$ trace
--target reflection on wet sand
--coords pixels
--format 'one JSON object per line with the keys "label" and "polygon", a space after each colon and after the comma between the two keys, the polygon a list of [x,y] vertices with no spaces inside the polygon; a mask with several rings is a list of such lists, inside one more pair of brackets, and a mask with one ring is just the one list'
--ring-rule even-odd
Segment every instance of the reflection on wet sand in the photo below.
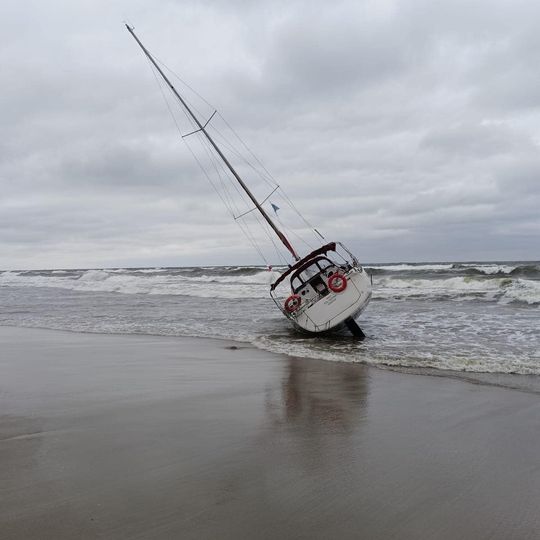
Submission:
{"label": "reflection on wet sand", "polygon": [[441,378],[413,376],[361,366],[271,355],[263,351],[218,341],[134,336],[105,336],[0,327],[0,523],[1,539],[53,538],[59,540],[110,538],[236,539],[241,538],[372,539],[539,538],[540,518],[538,513],[540,425],[540,404],[537,395],[463,383]]}
{"label": "reflection on wet sand", "polygon": [[280,396],[266,402],[274,422],[286,424],[313,433],[337,432],[346,433],[357,427],[367,412],[369,389],[369,378],[366,367],[362,365],[337,363],[298,358],[289,358],[285,364],[286,370],[283,376]]}

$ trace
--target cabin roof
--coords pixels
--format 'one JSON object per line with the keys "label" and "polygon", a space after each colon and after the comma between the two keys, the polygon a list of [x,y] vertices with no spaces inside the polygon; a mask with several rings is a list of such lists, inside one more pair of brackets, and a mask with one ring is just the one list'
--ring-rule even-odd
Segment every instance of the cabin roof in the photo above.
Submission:
{"label": "cabin roof", "polygon": [[313,251],[298,261],[293,265],[288,268],[284,273],[280,275],[278,279],[271,285],[270,290],[274,291],[277,286],[287,277],[292,273],[298,270],[301,271],[307,267],[315,258],[321,255],[325,255],[329,251],[335,251],[336,247],[336,242],[331,242]]}

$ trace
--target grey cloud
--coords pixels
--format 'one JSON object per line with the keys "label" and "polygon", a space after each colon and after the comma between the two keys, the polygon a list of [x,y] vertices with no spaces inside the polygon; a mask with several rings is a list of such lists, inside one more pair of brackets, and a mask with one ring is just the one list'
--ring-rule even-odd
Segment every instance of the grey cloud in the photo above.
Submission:
{"label": "grey cloud", "polygon": [[446,158],[450,156],[473,159],[484,159],[492,155],[498,156],[514,152],[521,152],[525,150],[534,151],[534,146],[530,138],[503,125],[471,123],[439,127],[424,136],[420,144],[424,147],[433,149],[444,153]]}
{"label": "grey cloud", "polygon": [[[540,8],[535,2],[407,0],[403,2],[246,2],[132,2],[77,4],[60,0],[24,4],[8,0],[0,26],[3,34],[0,145],[0,261],[2,268],[21,267],[260,262],[183,144],[146,62],[120,22],[131,21],[149,48],[220,109],[264,162],[307,218],[332,237],[351,242],[365,260],[401,260],[538,258],[538,208],[540,204],[538,146],[540,142],[538,88],[539,40],[536,25]],[[228,152],[260,198],[267,196],[270,187]],[[294,217],[286,205],[280,205],[283,222],[294,223]],[[191,102],[201,105],[199,98],[177,82]],[[176,117],[183,132],[191,128],[181,113]],[[213,108],[202,103],[201,115],[208,118]]]}

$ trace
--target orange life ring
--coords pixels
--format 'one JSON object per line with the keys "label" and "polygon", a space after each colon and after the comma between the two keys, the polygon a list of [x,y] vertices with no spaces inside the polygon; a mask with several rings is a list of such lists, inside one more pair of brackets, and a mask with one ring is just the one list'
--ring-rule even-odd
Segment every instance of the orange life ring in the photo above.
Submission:
{"label": "orange life ring", "polygon": [[347,285],[347,279],[342,273],[336,273],[329,277],[328,286],[330,290],[336,293],[341,292],[346,289]]}
{"label": "orange life ring", "polygon": [[292,313],[296,311],[300,306],[302,300],[300,296],[296,294],[293,294],[287,298],[284,304],[285,309],[288,313]]}

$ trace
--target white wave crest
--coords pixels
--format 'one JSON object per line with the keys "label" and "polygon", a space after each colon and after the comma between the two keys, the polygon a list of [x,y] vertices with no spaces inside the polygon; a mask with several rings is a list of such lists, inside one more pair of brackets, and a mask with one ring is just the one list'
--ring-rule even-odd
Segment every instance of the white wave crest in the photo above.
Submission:
{"label": "white wave crest", "polygon": [[400,272],[407,271],[430,271],[447,270],[451,270],[454,264],[440,264],[442,263],[434,264],[411,264],[403,263],[405,264],[383,265],[367,265],[366,268],[371,269]]}
{"label": "white wave crest", "polygon": [[503,278],[497,279],[487,279],[467,277],[454,277],[452,278],[435,280],[423,279],[411,279],[381,278],[374,281],[374,298],[380,298],[385,299],[415,297],[438,298],[445,297],[458,300],[482,299],[502,302],[500,303],[521,302],[532,305],[540,303],[540,282],[532,280]]}
{"label": "white wave crest", "polygon": [[519,279],[515,279],[505,290],[503,297],[500,300],[501,303],[510,303],[516,301],[526,303],[531,305],[534,304],[540,304],[540,282],[531,280]]}
{"label": "white wave crest", "polygon": [[530,375],[540,375],[540,363],[533,359],[526,359],[519,355],[506,354],[502,355],[488,349],[482,350],[480,354],[471,354],[438,352],[437,348],[425,351],[417,350],[412,354],[393,353],[387,350],[380,350],[376,343],[367,342],[355,347],[349,347],[341,349],[339,347],[315,348],[310,340],[296,340],[292,342],[288,339],[273,338],[269,336],[260,336],[251,341],[256,347],[276,353],[336,362],[361,363],[377,366],[404,368],[428,368],[456,372],[513,374]]}
{"label": "white wave crest", "polygon": [[161,274],[157,275],[133,275],[104,270],[89,270],[83,272],[80,276],[70,277],[59,275],[26,275],[15,272],[4,272],[0,274],[0,286],[21,287],[50,287],[85,292],[111,292],[127,294],[144,294],[183,295],[210,298],[268,298],[268,289],[271,282],[279,274],[265,271],[249,276],[207,276],[191,277]]}
{"label": "white wave crest", "polygon": [[509,274],[519,266],[514,265],[514,266],[498,264],[468,264],[464,263],[459,265],[462,267],[473,269],[483,273],[487,275],[500,274]]}
{"label": "white wave crest", "polygon": [[440,271],[454,271],[457,273],[464,270],[470,269],[486,275],[503,274],[509,274],[521,266],[519,265],[513,265],[493,263],[454,263],[412,264],[405,263],[401,264],[379,265],[371,265],[365,266],[369,269],[391,272]]}

